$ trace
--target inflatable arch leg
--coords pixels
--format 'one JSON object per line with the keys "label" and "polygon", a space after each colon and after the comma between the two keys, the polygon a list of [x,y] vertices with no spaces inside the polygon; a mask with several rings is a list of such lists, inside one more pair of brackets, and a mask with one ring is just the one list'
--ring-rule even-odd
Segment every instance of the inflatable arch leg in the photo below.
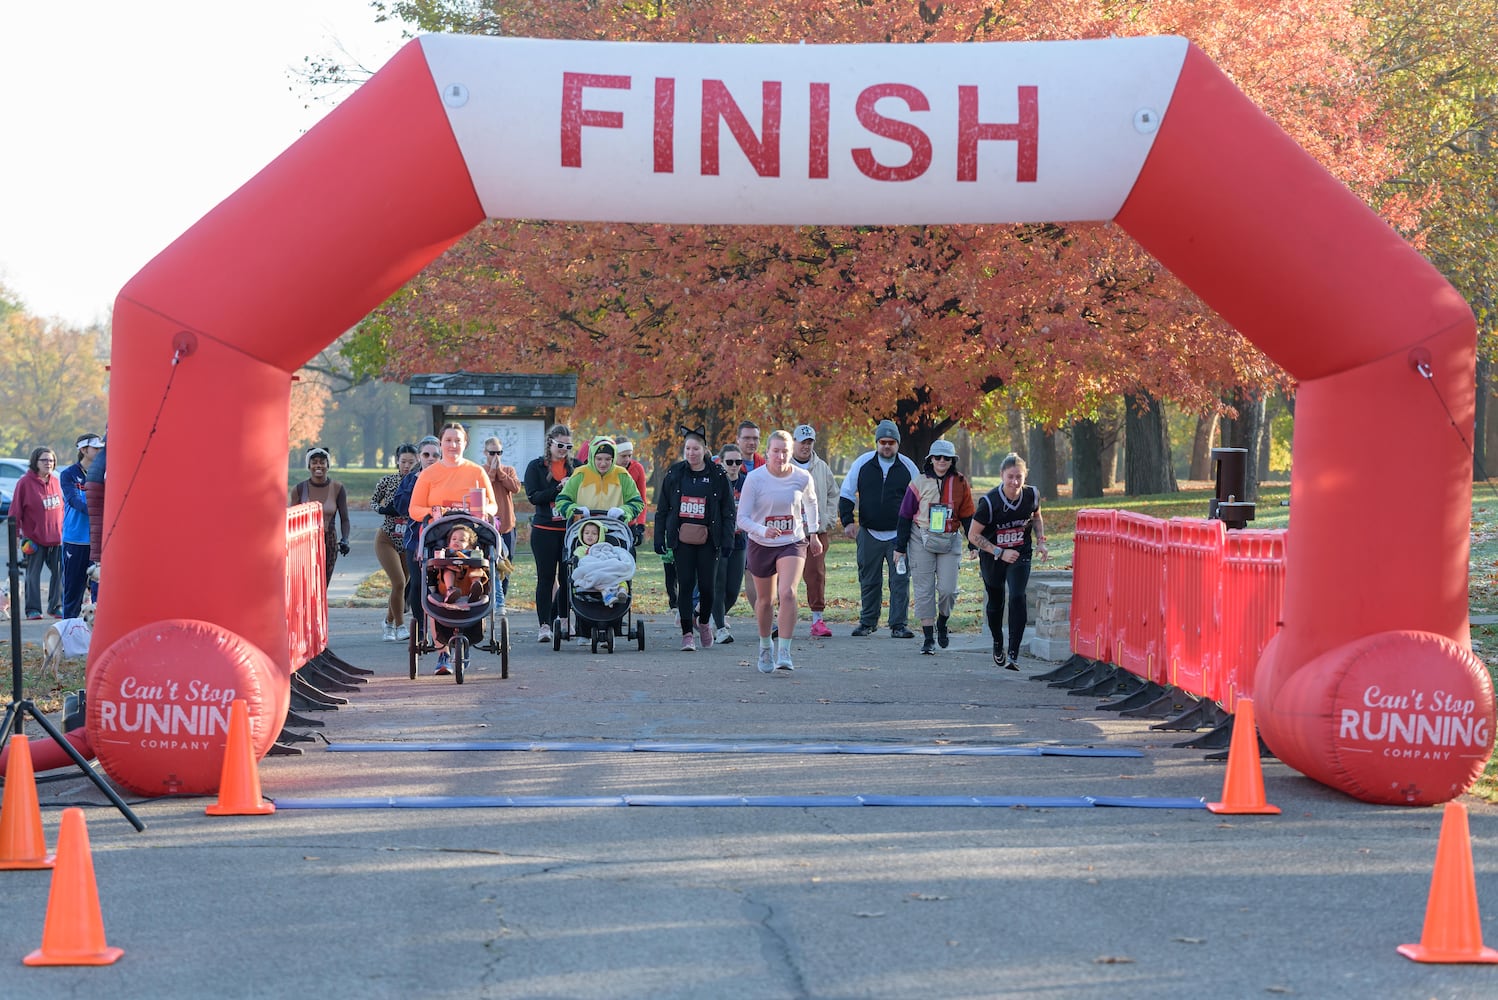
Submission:
{"label": "inflatable arch leg", "polygon": [[[218,677],[201,662],[196,637],[173,624],[186,618],[221,629],[226,644],[249,643],[273,665],[262,707],[277,732],[289,706],[290,665],[285,610],[286,435],[290,375],[483,217],[418,46],[408,46],[335,112],[159,255],[123,290],[116,304],[110,406],[110,481],[105,514],[108,594],[97,614],[87,693],[90,742],[115,748],[104,763],[112,778],[136,792],[160,795],[167,773],[181,773],[179,745],[205,734],[185,732],[191,686],[168,665],[198,663],[204,699],[256,689],[263,679],[221,665]],[[104,673],[94,668],[115,644],[159,622],[158,643],[174,645],[174,655]],[[211,766],[195,770],[207,784],[180,781],[172,791],[210,793],[218,780]],[[151,699],[183,711],[142,717],[126,703]],[[181,588],[185,559],[206,586]],[[227,735],[207,716],[218,748]]]}
{"label": "inflatable arch leg", "polygon": [[1486,668],[1469,652],[1467,582],[1471,487],[1470,457],[1456,428],[1473,425],[1475,326],[1469,308],[1433,268],[1254,107],[1204,55],[1192,48],[1148,164],[1117,220],[1200,295],[1301,382],[1298,395],[1290,538],[1282,629],[1257,670],[1255,700],[1261,734],[1281,759],[1317,780],[1367,801],[1422,805],[1452,798],[1475,781],[1492,750],[1493,698]]}

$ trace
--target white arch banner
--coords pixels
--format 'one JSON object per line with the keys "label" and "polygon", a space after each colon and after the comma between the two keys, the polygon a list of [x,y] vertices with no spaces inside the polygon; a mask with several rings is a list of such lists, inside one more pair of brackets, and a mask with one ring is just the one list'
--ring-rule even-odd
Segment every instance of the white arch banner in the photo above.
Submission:
{"label": "white arch banner", "polygon": [[556,41],[441,35],[419,39],[486,216],[632,222],[791,224],[908,224],[1104,220],[1114,218],[1135,183],[1179,77],[1188,46],[1180,37],[984,45],[699,45]]}

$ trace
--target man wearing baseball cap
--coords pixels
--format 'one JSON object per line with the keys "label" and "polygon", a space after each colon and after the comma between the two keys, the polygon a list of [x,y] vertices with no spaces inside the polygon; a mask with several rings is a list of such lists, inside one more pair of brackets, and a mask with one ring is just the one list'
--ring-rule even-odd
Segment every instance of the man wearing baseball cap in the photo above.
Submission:
{"label": "man wearing baseball cap", "polygon": [[804,573],[808,606],[813,618],[809,635],[819,638],[832,637],[832,632],[822,618],[825,607],[826,559],[830,533],[837,520],[837,485],[831,468],[821,457],[815,454],[816,432],[810,424],[799,424],[793,431],[792,461],[796,465],[807,470],[812,477],[819,507],[821,524],[815,529],[821,543],[820,549],[814,556],[808,552]]}
{"label": "man wearing baseball cap", "polygon": [[63,581],[61,614],[64,619],[79,617],[90,561],[90,534],[89,511],[86,495],[86,482],[89,469],[105,443],[98,434],[86,433],[76,438],[77,457],[75,463],[61,471],[59,479],[64,505],[64,515],[62,539],[62,575]]}
{"label": "man wearing baseball cap", "polygon": [[[897,534],[898,514],[907,487],[921,473],[912,461],[899,453],[900,433],[893,420],[880,420],[874,432],[876,448],[858,457],[850,467],[839,494],[839,515],[846,537],[856,540],[861,599],[860,624],[851,634],[856,637],[868,636],[877,631],[883,599],[883,582],[887,570],[890,588],[889,625],[893,638],[914,638],[914,633],[908,628],[909,576],[896,570],[894,546]],[[856,505],[857,523],[853,523]]]}

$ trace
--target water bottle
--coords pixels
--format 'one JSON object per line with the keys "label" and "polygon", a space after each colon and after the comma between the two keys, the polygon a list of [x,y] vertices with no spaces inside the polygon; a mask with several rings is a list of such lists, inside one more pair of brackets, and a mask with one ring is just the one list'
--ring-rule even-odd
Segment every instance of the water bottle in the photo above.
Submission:
{"label": "water bottle", "polygon": [[907,574],[907,561],[905,553],[897,553],[895,559],[895,571],[897,575],[903,576]]}

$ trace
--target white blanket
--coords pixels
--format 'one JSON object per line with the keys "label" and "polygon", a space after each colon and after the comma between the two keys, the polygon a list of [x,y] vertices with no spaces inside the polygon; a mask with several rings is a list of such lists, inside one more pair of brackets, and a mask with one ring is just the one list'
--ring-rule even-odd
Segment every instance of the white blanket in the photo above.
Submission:
{"label": "white blanket", "polygon": [[603,591],[633,578],[636,566],[633,558],[625,548],[605,543],[599,543],[592,546],[587,553],[580,558],[572,576],[573,585],[576,589]]}

